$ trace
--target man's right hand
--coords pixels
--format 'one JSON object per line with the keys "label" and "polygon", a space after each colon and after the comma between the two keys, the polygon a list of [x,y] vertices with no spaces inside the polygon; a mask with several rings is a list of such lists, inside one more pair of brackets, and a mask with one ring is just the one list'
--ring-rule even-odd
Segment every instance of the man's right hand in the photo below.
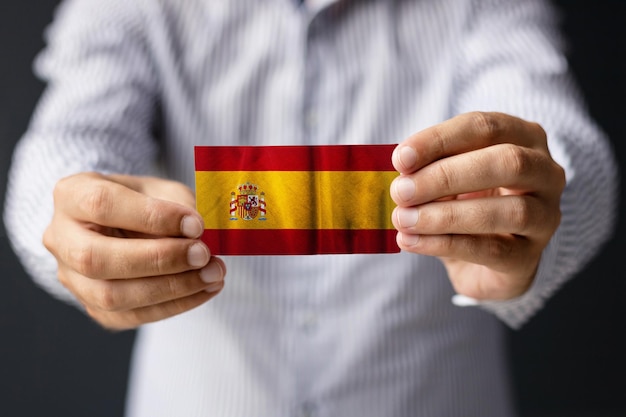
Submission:
{"label": "man's right hand", "polygon": [[145,323],[161,320],[190,310],[206,302],[220,292],[224,285],[223,279],[226,269],[222,260],[211,256],[209,249],[199,239],[203,231],[202,219],[195,209],[195,199],[192,191],[182,183],[151,177],[82,173],[63,179],[57,183],[54,192],[54,216],[43,237],[44,246],[57,258],[59,281],[76,296],[91,317],[106,328],[119,330],[135,328]]}

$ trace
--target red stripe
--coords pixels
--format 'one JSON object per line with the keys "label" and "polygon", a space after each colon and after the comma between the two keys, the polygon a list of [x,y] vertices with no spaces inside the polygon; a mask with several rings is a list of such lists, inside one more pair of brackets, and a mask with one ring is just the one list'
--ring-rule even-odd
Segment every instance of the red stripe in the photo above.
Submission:
{"label": "red stripe", "polygon": [[320,254],[367,253],[396,253],[400,251],[396,242],[396,230],[392,229],[347,230],[331,229],[304,230],[306,229],[242,230],[206,229],[201,239],[208,245],[213,255],[297,255]]}
{"label": "red stripe", "polygon": [[311,146],[200,146],[195,147],[195,171],[395,171],[391,162],[391,154],[396,145],[387,144],[385,145],[345,145]]}

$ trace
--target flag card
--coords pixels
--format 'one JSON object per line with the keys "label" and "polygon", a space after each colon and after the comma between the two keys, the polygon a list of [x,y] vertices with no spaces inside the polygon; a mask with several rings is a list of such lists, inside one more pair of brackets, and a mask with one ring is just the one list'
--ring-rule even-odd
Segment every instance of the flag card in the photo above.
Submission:
{"label": "flag card", "polygon": [[323,146],[195,146],[195,168],[197,208],[205,223],[205,230],[202,238],[214,255],[291,255],[314,254],[382,253],[400,252],[395,240],[396,232],[391,221],[391,214],[395,204],[389,195],[390,184],[398,174],[391,164],[391,154],[396,145],[331,145]]}

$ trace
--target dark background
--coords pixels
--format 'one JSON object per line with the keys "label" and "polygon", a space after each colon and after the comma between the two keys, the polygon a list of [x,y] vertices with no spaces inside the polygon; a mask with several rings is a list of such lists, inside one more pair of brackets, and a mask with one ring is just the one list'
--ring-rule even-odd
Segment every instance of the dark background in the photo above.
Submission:
{"label": "dark background", "polygon": [[[65,417],[105,417],[122,416],[129,356],[134,336],[133,332],[112,334],[100,329],[75,309],[53,299],[33,284],[25,274],[10,249],[4,228],[0,223],[0,415],[9,417],[42,415]],[[607,417],[626,416],[626,291],[623,266],[624,222],[620,220],[615,236],[596,260],[556,295],[542,312],[520,331],[509,333],[511,363],[514,373],[517,398],[524,417]],[[557,0],[564,13],[563,29],[571,44],[571,64],[585,94],[592,114],[611,137],[621,162],[626,161],[626,150],[624,146],[626,109],[625,90],[626,2],[619,0],[572,1]],[[35,55],[43,46],[42,31],[51,20],[56,0],[3,0],[0,6],[0,203],[3,203],[7,171],[14,144],[26,128],[30,114],[44,86],[32,76],[31,64]]]}

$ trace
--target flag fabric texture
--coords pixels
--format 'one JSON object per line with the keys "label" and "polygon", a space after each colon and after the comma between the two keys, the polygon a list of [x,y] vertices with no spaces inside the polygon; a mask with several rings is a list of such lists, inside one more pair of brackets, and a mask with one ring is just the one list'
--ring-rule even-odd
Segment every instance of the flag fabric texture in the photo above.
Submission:
{"label": "flag fabric texture", "polygon": [[389,194],[390,184],[398,174],[391,164],[391,154],[396,145],[331,145],[323,146],[195,146],[195,167],[197,208],[206,225],[202,238],[214,255],[282,255],[372,253],[389,253],[400,252],[395,240],[396,232],[391,221],[391,214],[395,204]]}

